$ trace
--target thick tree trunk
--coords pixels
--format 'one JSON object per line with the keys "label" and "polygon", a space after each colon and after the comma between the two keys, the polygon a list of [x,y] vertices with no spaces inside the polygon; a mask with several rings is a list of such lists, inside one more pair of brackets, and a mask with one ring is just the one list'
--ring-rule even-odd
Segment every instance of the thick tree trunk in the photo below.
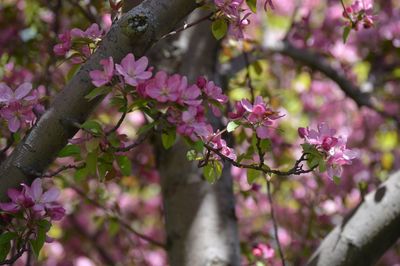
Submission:
{"label": "thick tree trunk", "polygon": [[[225,166],[221,179],[213,185],[206,182],[202,176],[202,170],[198,168],[196,163],[190,162],[186,159],[187,146],[180,140],[174,147],[166,151],[160,151],[158,157],[160,173],[162,177],[162,184],[164,200],[167,237],[167,249],[171,266],[204,266],[219,265],[223,266],[232,265],[240,265],[240,253],[231,176],[229,164]],[[217,43],[211,35],[209,23],[204,23],[184,32],[180,40],[180,45],[187,48],[181,67],[181,73],[187,75],[192,82],[199,74],[206,74],[209,78],[213,78],[213,70],[216,59]],[[197,19],[192,16],[191,21]]]}
{"label": "thick tree trunk", "polygon": [[82,67],[66,86],[56,97],[52,104],[29,133],[6,160],[0,165],[0,201],[5,200],[7,188],[16,187],[23,182],[31,182],[37,173],[44,171],[67,142],[78,130],[72,123],[82,123],[103,98],[98,98],[89,102],[84,98],[93,88],[89,74],[90,70],[101,69],[99,61],[112,55],[115,62],[119,62],[127,53],[132,52],[137,56],[142,56],[147,49],[164,35],[172,30],[174,26],[196,7],[196,0],[147,0],[123,16],[110,30],[98,49]]}
{"label": "thick tree trunk", "polygon": [[384,253],[389,248],[393,245],[400,236],[400,172],[395,172],[387,181],[380,185],[378,189],[369,193],[365,198],[363,202],[346,217],[343,220],[323,241],[311,258],[308,265],[313,266],[364,266],[373,265]]}

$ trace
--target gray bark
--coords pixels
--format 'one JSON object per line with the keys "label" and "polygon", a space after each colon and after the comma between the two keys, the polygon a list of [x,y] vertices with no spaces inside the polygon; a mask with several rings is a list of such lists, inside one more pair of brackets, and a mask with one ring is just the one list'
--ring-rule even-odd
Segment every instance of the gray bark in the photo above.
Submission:
{"label": "gray bark", "polygon": [[393,245],[400,236],[400,172],[396,172],[376,190],[371,192],[365,197],[364,201],[347,216],[343,220],[341,224],[334,228],[328,236],[324,239],[319,247],[312,256],[308,264],[310,266],[362,266],[373,265],[384,253],[389,248]]}
{"label": "gray bark", "polygon": [[[180,140],[174,147],[167,151],[158,151],[159,170],[162,177],[162,187],[164,200],[167,238],[167,248],[170,264],[174,266],[188,265],[186,266],[240,265],[240,253],[231,176],[230,171],[230,166],[225,165],[221,179],[213,185],[206,182],[202,176],[202,169],[198,168],[196,163],[190,162],[186,159],[187,146]],[[181,73],[187,75],[192,82],[199,74],[207,74],[209,78],[213,77],[213,70],[216,58],[217,43],[211,35],[209,23],[204,23],[184,32],[184,36],[180,37],[180,46],[186,50],[181,67]],[[197,19],[192,16],[191,21]]]}
{"label": "gray bark", "polygon": [[23,182],[31,182],[35,176],[43,171],[54,159],[57,154],[67,143],[68,139],[72,137],[79,130],[70,122],[82,123],[103,98],[98,98],[89,102],[84,98],[94,87],[89,76],[90,70],[100,69],[100,60],[112,56],[115,62],[119,62],[127,53],[132,52],[137,56],[142,56],[149,47],[164,35],[173,29],[173,27],[196,7],[195,0],[147,0],[123,16],[110,30],[98,49],[80,69],[56,97],[49,108],[7,159],[0,165],[0,201],[5,201],[7,188],[16,187]]}

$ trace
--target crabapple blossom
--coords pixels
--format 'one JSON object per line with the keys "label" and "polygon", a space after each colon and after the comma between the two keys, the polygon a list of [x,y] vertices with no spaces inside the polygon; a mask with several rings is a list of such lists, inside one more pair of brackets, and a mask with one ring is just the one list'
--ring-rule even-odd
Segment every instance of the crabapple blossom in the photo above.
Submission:
{"label": "crabapple blossom", "polygon": [[121,64],[116,64],[115,68],[118,73],[123,76],[125,83],[126,83],[132,86],[136,86],[140,83],[145,81],[149,79],[152,75],[151,71],[146,70],[148,64],[148,60],[146,56],[139,58],[141,59],[135,60],[134,54],[130,53],[122,59]]}
{"label": "crabapple blossom", "polygon": [[150,97],[162,103],[171,102],[176,102],[180,96],[182,91],[187,87],[187,81],[186,77],[182,77],[177,74],[168,77],[167,73],[163,71],[159,71],[154,78],[148,81],[146,87],[146,94]]}
{"label": "crabapple blossom", "polygon": [[42,185],[42,181],[40,178],[36,178],[33,182],[31,186],[25,185],[27,184],[22,184],[22,188],[21,192],[16,189],[9,189],[7,193],[12,202],[6,203],[0,203],[0,210],[10,213],[16,213],[20,211],[28,211],[31,215],[31,217],[38,219],[48,217],[52,220],[61,220],[65,214],[64,208],[56,201],[60,193],[58,189],[53,187],[48,190],[44,192]]}
{"label": "crabapple blossom", "polygon": [[71,37],[88,38],[92,39],[94,40],[99,38],[102,37],[103,32],[100,28],[98,24],[94,23],[90,26],[85,31],[81,31],[83,30],[77,28],[73,28],[70,32]]}
{"label": "crabapple blossom", "polygon": [[110,57],[107,59],[102,59],[99,63],[103,66],[103,70],[94,70],[89,73],[90,77],[92,78],[92,82],[96,87],[100,87],[105,85],[109,83],[112,79],[114,74],[114,64],[113,59],[114,58]]}
{"label": "crabapple blossom", "polygon": [[34,121],[36,117],[34,113],[33,114],[33,109],[36,103],[37,96],[33,93],[31,93],[32,89],[32,84],[28,83],[24,83],[17,87],[18,88],[14,91],[7,85],[4,83],[0,83],[0,117],[1,117],[8,121],[8,127],[11,132],[17,132],[24,123],[30,123]]}
{"label": "crabapple blossom", "polygon": [[342,172],[342,166],[351,164],[353,159],[357,158],[357,153],[353,151],[346,148],[346,144],[347,140],[341,136],[336,137],[334,136],[336,132],[334,129],[330,129],[326,123],[320,123],[318,126],[318,131],[313,129],[305,128],[299,128],[298,131],[300,137],[304,139],[306,143],[313,145],[317,150],[323,153],[326,159],[327,163],[327,172],[329,177],[340,176]]}
{"label": "crabapple blossom", "polygon": [[72,41],[71,34],[69,31],[58,35],[58,37],[61,42],[61,43],[55,45],[53,49],[54,53],[57,55],[62,56],[66,55],[69,50],[70,50],[72,46]]}
{"label": "crabapple blossom", "polygon": [[275,111],[268,107],[264,101],[261,96],[257,96],[253,105],[246,99],[240,101],[235,103],[236,112],[229,112],[228,117],[234,120],[238,119],[251,126],[256,132],[257,136],[261,139],[267,139],[270,135],[270,129],[273,124],[273,121],[277,119],[283,117]]}
{"label": "crabapple blossom", "polygon": [[275,256],[275,252],[273,248],[267,244],[259,243],[255,245],[252,250],[252,253],[255,257],[266,260],[269,260]]}

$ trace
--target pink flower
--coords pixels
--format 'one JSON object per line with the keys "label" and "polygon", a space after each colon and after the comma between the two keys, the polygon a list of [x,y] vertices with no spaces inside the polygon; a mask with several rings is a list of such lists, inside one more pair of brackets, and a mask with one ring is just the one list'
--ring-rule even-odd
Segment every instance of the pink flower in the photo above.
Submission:
{"label": "pink flower", "polygon": [[200,138],[204,138],[209,135],[212,131],[212,127],[208,124],[205,121],[204,108],[201,106],[190,106],[187,111],[182,112],[181,117],[177,119],[177,125],[178,123],[177,131],[179,134],[190,137],[194,141],[198,140],[200,136]]}
{"label": "pink flower", "polygon": [[161,71],[156,74],[154,78],[149,81],[146,86],[146,94],[150,97],[162,103],[168,102],[174,102],[178,101],[182,91],[187,88],[187,81],[186,77],[181,77],[180,75],[176,74],[172,76],[168,77],[167,73]]}
{"label": "pink flower", "polygon": [[136,86],[141,83],[151,78],[152,74],[150,71],[145,71],[148,65],[148,61],[147,57],[142,57],[136,61],[134,55],[130,53],[122,59],[121,64],[122,65],[116,64],[116,70],[119,74],[123,76],[126,83],[132,86]]}
{"label": "pink flower", "polygon": [[53,50],[56,55],[63,56],[71,49],[72,45],[70,32],[66,32],[57,36],[60,39],[61,43],[55,45],[53,49]]}
{"label": "pink flower", "polygon": [[210,145],[212,145],[214,149],[216,149],[220,151],[223,155],[233,160],[235,160],[238,158],[237,157],[233,149],[227,146],[227,144],[225,140],[221,138],[221,134],[218,132],[216,132],[216,133],[209,136],[208,139],[210,141]]}
{"label": "pink flower", "polygon": [[22,184],[23,187],[21,191],[14,189],[9,189],[7,193],[12,202],[8,203],[0,203],[0,209],[7,212],[14,213],[18,212],[22,209],[26,209],[30,211],[35,218],[42,218],[46,216],[53,220],[60,220],[65,215],[65,211],[63,207],[59,204],[56,201],[60,193],[57,188],[52,188],[45,192],[43,190],[42,185],[42,181],[40,178],[36,178],[33,182],[31,186],[25,185],[27,184]]}
{"label": "pink flower", "polygon": [[251,125],[256,131],[257,136],[261,139],[265,139],[271,136],[271,126],[273,125],[273,121],[283,116],[278,114],[278,112],[274,111],[266,105],[261,96],[257,96],[255,100],[254,104],[252,104],[247,100],[245,99],[235,103],[236,112],[230,112],[228,116],[232,119],[243,119],[247,123]]}
{"label": "pink flower", "polygon": [[259,243],[253,247],[252,252],[255,257],[260,258],[267,260],[268,260],[272,259],[275,255],[275,252],[273,248],[267,244]]}
{"label": "pink flower", "polygon": [[191,106],[197,106],[201,104],[202,100],[197,98],[201,95],[201,93],[199,88],[197,85],[193,85],[189,87],[188,87],[182,91],[181,96],[179,100],[179,103],[183,105],[184,104]]}
{"label": "pink flower", "polygon": [[97,39],[101,37],[103,33],[98,24],[95,23],[90,26],[90,27],[85,30],[87,31],[82,31],[81,29],[75,28],[71,30],[70,35],[73,37],[84,38]]}
{"label": "pink flower", "polygon": [[36,118],[33,112],[34,105],[36,104],[35,100],[37,98],[35,94],[29,95],[32,90],[32,85],[29,83],[23,83],[14,91],[4,83],[0,83],[0,116],[7,120],[9,129],[12,132],[17,132],[23,123],[27,122],[27,123],[31,122]]}
{"label": "pink flower", "polygon": [[327,162],[327,168],[328,176],[332,178],[335,176],[340,176],[342,172],[342,166],[351,164],[353,159],[357,158],[357,153],[346,148],[346,144],[347,140],[341,136],[337,137],[334,136],[335,130],[330,128],[326,123],[320,123],[318,126],[318,132],[312,129],[306,128],[299,128],[298,131],[300,137],[305,139],[306,143],[308,143],[315,146],[317,150],[321,151],[325,155]]}
{"label": "pink flower", "polygon": [[[201,87],[200,88],[203,92],[210,100],[215,101],[220,104],[224,104],[228,102],[228,97],[224,94],[223,93],[221,88],[215,85],[216,84],[212,81],[208,81],[204,79],[205,82],[199,81],[198,79],[198,84],[203,83]],[[214,114],[215,115],[220,117],[221,113],[217,106],[209,102],[209,106]]]}
{"label": "pink flower", "polygon": [[113,59],[114,58],[110,57],[108,59],[104,59],[100,61],[100,63],[103,67],[103,71],[99,70],[95,70],[91,71],[90,72],[89,74],[92,79],[92,83],[97,87],[101,87],[101,86],[105,85],[111,81],[114,74],[114,64]]}

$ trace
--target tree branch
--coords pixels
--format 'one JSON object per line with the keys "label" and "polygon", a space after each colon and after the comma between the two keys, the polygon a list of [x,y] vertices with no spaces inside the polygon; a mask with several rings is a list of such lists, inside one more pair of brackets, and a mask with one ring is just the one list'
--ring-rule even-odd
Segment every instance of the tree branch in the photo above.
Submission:
{"label": "tree branch", "polygon": [[389,247],[393,245],[400,236],[400,171],[390,176],[388,180],[382,184],[376,190],[369,193],[360,204],[345,217],[341,223],[332,230],[328,236],[326,236],[319,247],[312,256],[308,263],[309,266],[356,266],[373,265],[384,253]]}
{"label": "tree branch", "polygon": [[58,153],[67,143],[68,139],[75,135],[78,129],[66,121],[71,121],[83,123],[103,98],[99,97],[88,102],[85,97],[94,87],[89,76],[90,71],[101,68],[99,61],[112,55],[115,62],[119,62],[127,53],[132,52],[138,57],[142,56],[153,43],[172,30],[174,26],[196,7],[196,0],[148,0],[130,11],[114,24],[96,51],[55,98],[51,106],[42,116],[26,137],[21,141],[12,153],[0,166],[0,201],[5,200],[8,188],[15,187],[24,182],[32,182],[34,177],[28,173],[35,172],[42,172],[54,159]]}

